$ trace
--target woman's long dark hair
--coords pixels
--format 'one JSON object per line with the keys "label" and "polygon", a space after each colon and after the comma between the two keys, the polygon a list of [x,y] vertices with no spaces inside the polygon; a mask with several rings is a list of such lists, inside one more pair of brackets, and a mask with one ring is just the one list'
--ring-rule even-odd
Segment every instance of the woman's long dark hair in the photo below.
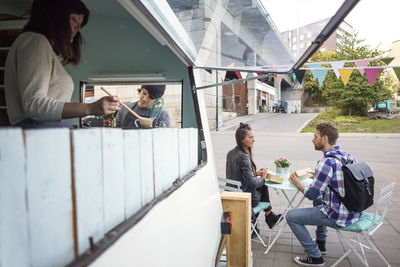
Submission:
{"label": "woman's long dark hair", "polygon": [[82,29],[87,23],[89,18],[89,11],[84,4],[84,3],[79,0],[34,0],[32,4],[30,18],[23,30],[25,32],[29,31],[43,34],[49,41],[55,53],[62,57],[62,63],[65,65],[71,63],[75,65],[79,63],[81,55],[80,50],[82,43],[82,37],[79,31],[76,34],[71,44],[70,39],[71,34],[70,19],[70,13],[85,15],[81,25]]}
{"label": "woman's long dark hair", "polygon": [[245,123],[240,123],[240,125],[235,134],[237,145],[241,151],[245,153],[249,156],[251,163],[252,167],[251,165],[254,174],[256,177],[256,166],[253,160],[252,156],[252,152],[251,148],[246,148],[243,142],[246,136],[248,131],[252,130],[250,127],[250,125]]}

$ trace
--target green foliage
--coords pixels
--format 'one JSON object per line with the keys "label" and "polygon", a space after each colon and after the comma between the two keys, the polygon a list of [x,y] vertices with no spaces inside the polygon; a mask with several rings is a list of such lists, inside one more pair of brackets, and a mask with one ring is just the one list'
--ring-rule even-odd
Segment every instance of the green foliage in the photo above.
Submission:
{"label": "green foliage", "polygon": [[279,158],[274,161],[274,162],[276,166],[277,167],[284,168],[288,168],[291,164],[291,162],[287,159],[283,158]]}
{"label": "green foliage", "polygon": [[[305,91],[312,97],[319,99],[325,99],[336,108],[340,109],[343,115],[351,115],[366,116],[368,109],[373,103],[383,101],[391,98],[392,93],[390,89],[391,80],[381,71],[371,88],[365,75],[361,75],[358,70],[353,70],[349,80],[345,87],[341,79],[337,79],[333,70],[329,70],[322,86],[320,87],[318,81],[313,78],[311,72],[306,72],[303,87]],[[353,36],[345,37],[343,41],[339,46],[337,52],[332,51],[316,52],[310,59],[311,62],[319,62],[349,60],[378,57],[379,53],[376,49],[371,49],[366,45],[362,45],[363,40],[357,39],[357,33]],[[370,65],[374,66],[385,65],[382,61],[375,60],[370,62]],[[346,63],[344,67],[353,67],[355,63]],[[318,100],[317,105],[322,101]]]}
{"label": "green foliage", "polygon": [[315,132],[315,128],[318,123],[329,121],[330,122],[335,123],[339,131],[339,133],[343,133],[347,132],[352,133],[400,133],[400,116],[397,116],[396,118],[388,120],[384,119],[373,120],[363,116],[339,116],[342,112],[336,109],[334,109],[321,113],[304,128],[301,132]]}

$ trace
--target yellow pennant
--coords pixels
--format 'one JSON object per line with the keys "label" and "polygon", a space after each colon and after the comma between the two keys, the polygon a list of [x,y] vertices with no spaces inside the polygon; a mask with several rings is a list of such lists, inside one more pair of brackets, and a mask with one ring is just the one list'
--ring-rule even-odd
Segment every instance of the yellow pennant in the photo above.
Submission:
{"label": "yellow pennant", "polygon": [[338,70],[340,74],[340,76],[345,86],[346,86],[349,80],[352,73],[353,69],[338,69]]}

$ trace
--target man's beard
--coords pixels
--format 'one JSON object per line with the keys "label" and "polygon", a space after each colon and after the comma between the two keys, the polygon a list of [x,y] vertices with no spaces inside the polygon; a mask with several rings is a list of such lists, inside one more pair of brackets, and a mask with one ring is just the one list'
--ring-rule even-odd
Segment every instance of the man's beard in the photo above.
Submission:
{"label": "man's beard", "polygon": [[320,151],[323,149],[323,145],[321,144],[314,144],[315,150]]}

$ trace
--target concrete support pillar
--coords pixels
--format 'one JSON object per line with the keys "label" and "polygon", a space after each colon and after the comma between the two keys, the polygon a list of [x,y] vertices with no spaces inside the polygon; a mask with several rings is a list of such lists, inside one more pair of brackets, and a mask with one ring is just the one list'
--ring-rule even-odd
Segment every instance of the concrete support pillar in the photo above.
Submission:
{"label": "concrete support pillar", "polygon": [[278,104],[279,100],[281,100],[281,83],[278,83],[277,78],[274,82],[274,87],[276,90],[275,98],[275,102],[277,102]]}
{"label": "concrete support pillar", "polygon": [[248,92],[247,91],[248,105],[248,114],[257,114],[258,112],[257,94],[257,90],[255,84],[255,80],[252,80],[247,82],[247,86]]}

